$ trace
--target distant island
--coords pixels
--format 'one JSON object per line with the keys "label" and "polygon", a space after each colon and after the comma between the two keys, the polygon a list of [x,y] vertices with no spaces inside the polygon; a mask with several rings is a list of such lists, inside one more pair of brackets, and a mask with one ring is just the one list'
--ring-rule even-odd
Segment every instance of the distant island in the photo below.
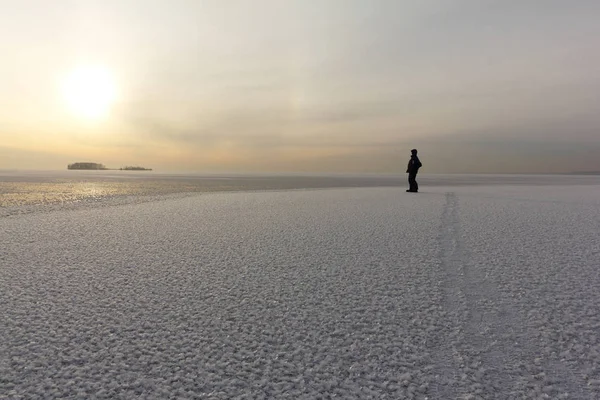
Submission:
{"label": "distant island", "polygon": [[[68,170],[117,170],[116,168],[108,168],[101,163],[85,162],[78,162],[67,165]],[[119,170],[126,171],[152,171],[152,169],[139,166],[126,166],[117,169]]]}
{"label": "distant island", "polygon": [[120,170],[124,170],[139,171],[152,171],[152,169],[139,166],[126,166],[118,169]]}
{"label": "distant island", "polygon": [[71,170],[71,169],[76,170],[109,170],[103,164],[90,162],[75,162],[77,163],[69,164],[67,168]]}

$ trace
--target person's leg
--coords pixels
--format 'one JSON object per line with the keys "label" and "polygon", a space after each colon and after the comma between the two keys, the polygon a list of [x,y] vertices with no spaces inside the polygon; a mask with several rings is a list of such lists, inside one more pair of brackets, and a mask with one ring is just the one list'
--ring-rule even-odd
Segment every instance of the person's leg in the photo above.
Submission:
{"label": "person's leg", "polygon": [[416,175],[417,174],[409,173],[408,182],[409,180],[409,191],[412,192],[418,190],[415,188],[416,180],[415,181]]}
{"label": "person's leg", "polygon": [[418,192],[419,187],[418,186],[418,182],[416,180],[417,173],[415,173],[414,176],[413,180],[414,184],[414,191],[417,192]]}

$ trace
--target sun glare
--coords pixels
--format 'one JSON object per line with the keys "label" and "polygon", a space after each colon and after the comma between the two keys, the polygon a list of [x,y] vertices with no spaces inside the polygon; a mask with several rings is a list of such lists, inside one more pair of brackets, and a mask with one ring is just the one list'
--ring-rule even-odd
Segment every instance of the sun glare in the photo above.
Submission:
{"label": "sun glare", "polygon": [[107,116],[116,98],[116,88],[114,80],[109,70],[100,66],[83,66],[75,69],[67,76],[63,84],[63,94],[70,111],[80,117],[88,119],[100,119]]}

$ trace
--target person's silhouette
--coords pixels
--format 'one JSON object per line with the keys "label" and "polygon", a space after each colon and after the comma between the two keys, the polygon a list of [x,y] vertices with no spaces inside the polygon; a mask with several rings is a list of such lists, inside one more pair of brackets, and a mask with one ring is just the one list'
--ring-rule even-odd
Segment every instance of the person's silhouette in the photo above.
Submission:
{"label": "person's silhouette", "polygon": [[409,189],[405,192],[418,192],[418,184],[416,180],[416,176],[419,169],[422,165],[417,155],[417,149],[411,149],[411,157],[408,163],[407,171],[408,175]]}

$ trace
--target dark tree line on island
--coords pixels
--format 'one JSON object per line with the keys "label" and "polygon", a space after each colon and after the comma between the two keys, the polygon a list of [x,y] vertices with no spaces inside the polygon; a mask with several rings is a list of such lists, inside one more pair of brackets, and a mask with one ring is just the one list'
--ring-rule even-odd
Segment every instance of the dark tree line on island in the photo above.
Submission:
{"label": "dark tree line on island", "polygon": [[[113,168],[108,168],[102,164],[98,163],[88,162],[78,162],[67,165],[68,170],[118,170]],[[152,169],[139,166],[126,166],[117,169],[119,170],[132,171],[151,171]]]}
{"label": "dark tree line on island", "polygon": [[118,169],[121,170],[132,170],[139,171],[137,170],[144,171],[149,171],[153,170],[149,168],[145,168],[140,166],[126,166]]}

